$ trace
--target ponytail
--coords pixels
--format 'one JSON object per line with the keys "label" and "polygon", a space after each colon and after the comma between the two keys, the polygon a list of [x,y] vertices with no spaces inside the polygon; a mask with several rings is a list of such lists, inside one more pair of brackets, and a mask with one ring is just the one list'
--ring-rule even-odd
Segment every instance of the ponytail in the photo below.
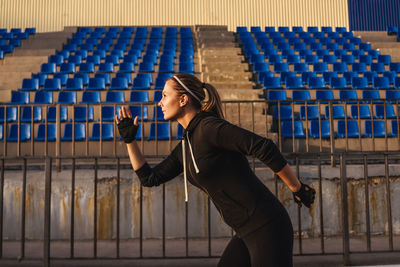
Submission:
{"label": "ponytail", "polygon": [[203,88],[205,88],[207,92],[208,96],[208,100],[202,105],[201,110],[203,111],[215,113],[218,117],[223,119],[224,117],[223,113],[221,100],[219,95],[215,87],[212,85],[208,83],[203,83]]}

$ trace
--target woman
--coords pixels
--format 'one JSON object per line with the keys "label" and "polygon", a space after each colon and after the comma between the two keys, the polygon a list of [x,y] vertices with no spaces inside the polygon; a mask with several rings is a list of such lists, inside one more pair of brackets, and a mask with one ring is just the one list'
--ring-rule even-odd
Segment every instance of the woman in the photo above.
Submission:
{"label": "woman", "polygon": [[[184,128],[183,138],[166,159],[153,168],[147,164],[135,140],[138,123],[137,117],[133,120],[128,108],[124,107],[115,118],[120,134],[126,143],[131,163],[143,186],[157,186],[170,180],[183,172],[185,187],[185,198],[187,202],[187,180],[205,192],[210,197],[226,223],[234,229],[236,233],[223,253],[218,266],[274,266],[281,267],[292,266],[293,231],[289,216],[280,202],[256,176],[250,167],[246,155],[253,155],[270,167],[288,186],[294,193],[296,202],[301,202],[308,207],[313,203],[315,191],[299,181],[276,146],[272,141],[229,123],[223,119],[221,102],[217,91],[211,84],[203,83],[191,74],[178,74],[166,81],[159,104],[166,120],[177,120]],[[206,91],[209,99],[205,101]]]}

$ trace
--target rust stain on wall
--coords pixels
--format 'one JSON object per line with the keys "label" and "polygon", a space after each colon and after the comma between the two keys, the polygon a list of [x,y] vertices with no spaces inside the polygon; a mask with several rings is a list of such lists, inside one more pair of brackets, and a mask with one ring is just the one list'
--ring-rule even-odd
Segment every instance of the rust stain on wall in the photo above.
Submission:
{"label": "rust stain on wall", "polygon": [[108,192],[105,196],[98,199],[99,212],[98,219],[98,238],[101,239],[111,239],[113,234],[114,217],[115,203],[115,198],[112,192]]}

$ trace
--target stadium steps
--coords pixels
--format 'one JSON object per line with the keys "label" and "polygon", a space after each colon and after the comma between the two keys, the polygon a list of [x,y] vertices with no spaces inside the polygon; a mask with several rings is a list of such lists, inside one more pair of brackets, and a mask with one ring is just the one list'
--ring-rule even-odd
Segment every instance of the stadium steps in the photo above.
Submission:
{"label": "stadium steps", "polygon": [[54,54],[56,50],[62,49],[63,43],[67,42],[68,38],[71,38],[73,34],[72,30],[77,28],[69,27],[72,29],[67,29],[62,32],[38,33],[26,40],[23,40],[20,47],[16,48],[12,54],[0,62],[0,102],[5,102],[10,100],[12,90],[16,90],[21,87],[22,81],[25,78],[30,78],[32,73],[40,72],[41,63],[47,63],[49,55]]}
{"label": "stadium steps", "polygon": [[[249,65],[245,61],[233,32],[228,32],[227,27],[217,26],[196,26],[196,35],[199,52],[199,59],[201,71],[203,81],[213,84],[217,89],[222,99],[226,101],[238,100],[243,101],[259,100],[258,94],[258,90],[254,90],[255,85],[251,80],[253,75],[249,70]],[[247,103],[240,104],[234,103],[224,105],[226,119],[249,130],[253,131],[264,136],[268,134],[270,138],[274,138],[275,134],[270,133],[270,127],[273,119],[269,116],[265,117],[263,113],[265,106],[264,102],[255,104]],[[240,107],[240,118],[237,114]],[[252,109],[254,109],[254,117],[252,117]]]}
{"label": "stadium steps", "polygon": [[366,32],[354,32],[354,36],[360,36],[363,42],[370,42],[373,49],[379,49],[381,53],[382,54],[386,54],[391,55],[392,61],[393,62],[400,62],[400,42],[397,42],[396,36],[389,36],[386,31],[370,31]]}

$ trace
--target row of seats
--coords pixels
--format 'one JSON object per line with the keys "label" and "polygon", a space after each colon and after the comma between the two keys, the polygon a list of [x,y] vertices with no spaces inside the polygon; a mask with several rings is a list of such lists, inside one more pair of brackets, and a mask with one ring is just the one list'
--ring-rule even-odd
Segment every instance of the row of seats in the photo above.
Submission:
{"label": "row of seats", "polygon": [[[371,106],[366,104],[359,105],[349,105],[350,110],[348,112],[344,105],[332,105],[332,119],[345,119],[347,113],[347,118],[354,119],[371,119],[372,117],[375,119],[397,119],[398,114],[400,114],[400,107],[397,108],[397,116],[395,110],[395,106],[388,104],[384,105],[382,104],[378,104],[372,105],[373,112],[371,115]],[[328,104],[320,107],[316,106],[305,106],[301,105],[299,114],[300,120],[307,120],[330,119],[330,110]],[[277,120],[287,120],[298,119],[297,115],[294,111],[291,105],[283,105],[279,106],[274,106],[274,118]]]}
{"label": "row of seats", "polygon": [[[37,106],[33,107],[33,115],[32,112],[32,107],[28,106],[26,107],[22,107],[20,116],[19,117],[17,107],[12,106],[5,108],[0,106],[0,124],[7,120],[7,123],[15,122],[19,121],[25,123],[33,121],[34,122],[43,122],[47,119],[48,122],[56,122],[56,118],[57,114],[56,107],[48,107],[46,119],[43,115],[44,108]],[[70,117],[71,117],[70,121],[80,122],[89,121],[93,121],[96,119],[94,115],[94,107],[92,106],[74,106],[73,115],[69,114],[67,106],[61,106],[59,117],[61,122],[67,122]],[[114,121],[114,115],[119,114],[120,106],[102,106],[101,109],[101,114],[98,120],[107,121]],[[150,119],[149,112],[149,106],[144,105],[129,106],[132,116],[134,117],[138,116],[140,120],[146,121]],[[156,121],[165,121],[161,107],[155,105],[152,110],[152,115],[151,120]]]}
{"label": "row of seats", "polygon": [[[142,124],[139,124],[139,128],[136,136],[136,140],[169,140],[174,138],[178,139],[182,138],[182,134],[183,130],[179,123],[178,125],[177,132],[177,136],[173,137],[171,133],[170,124],[171,123],[166,122],[162,123],[151,123],[149,133],[146,133],[142,128]],[[60,141],[86,141],[86,123],[69,123],[64,125],[64,130]],[[92,123],[92,133],[88,140],[89,141],[99,141],[100,139],[104,141],[112,141],[116,137],[114,133],[114,123]],[[25,142],[31,140],[31,124],[21,124],[18,138],[18,124],[10,124],[9,133],[7,137],[7,142],[18,142],[16,141]],[[42,142],[43,141],[54,142],[57,138],[57,124],[47,124],[47,137],[46,134],[46,124],[38,124],[37,133],[34,141]],[[3,132],[4,134],[3,124],[0,124],[0,141],[4,139]]]}
{"label": "row of seats", "polygon": [[23,32],[21,28],[12,28],[9,32],[8,30],[4,28],[0,28],[0,59],[3,59],[5,54],[7,53],[11,53],[13,52],[15,47],[17,47],[21,46],[21,40],[28,39],[30,35],[32,35],[36,33],[36,28],[27,28]]}
{"label": "row of seats", "polygon": [[297,76],[297,72],[282,72],[280,77],[275,76],[275,72],[266,71],[259,74],[259,80],[262,80],[263,88],[267,89],[288,88],[288,89],[297,88],[324,89],[322,88],[343,89],[349,88],[354,89],[366,89],[370,88],[381,89],[400,88],[400,76],[397,76],[397,72],[387,72],[383,73],[383,76],[378,76],[377,72],[364,72],[361,78],[357,72],[345,72],[343,76],[339,76],[337,72],[325,72],[320,76],[313,72],[305,72],[301,73],[301,76]]}
{"label": "row of seats", "polygon": [[[39,91],[35,92],[34,97],[34,101],[30,104],[30,96],[29,92],[23,92],[13,91],[11,97],[11,101],[8,103],[14,105],[39,104],[74,104],[78,103],[77,92],[64,91],[58,92],[58,100],[57,102],[53,100],[53,93],[50,91]],[[101,98],[101,92],[97,91],[83,91],[79,103],[85,104],[106,103],[136,103],[149,102],[149,96],[147,91],[131,91],[130,94],[129,101],[125,101],[125,92],[121,91],[107,91],[104,102]],[[153,96],[153,102],[159,102],[162,97],[162,91],[154,91]]]}
{"label": "row of seats", "polygon": [[[390,129],[387,132],[384,120],[373,120],[375,121],[368,120],[364,121],[364,133],[359,132],[358,121],[356,120],[347,120],[347,125],[345,120],[338,120],[336,123],[337,130],[334,134],[333,138],[369,138],[373,137],[377,138],[394,137],[398,137],[399,129],[399,125],[397,120],[393,120],[388,124]],[[302,121],[296,120],[292,121],[282,121],[281,124],[282,137],[287,138],[306,138],[306,132]],[[313,120],[309,122],[308,130],[309,128],[309,136],[313,138],[331,138],[330,125],[330,120],[321,120],[321,125],[319,120]]]}
{"label": "row of seats", "polygon": [[[265,26],[264,31],[269,33],[272,32],[279,32],[281,33],[294,32],[296,33],[305,32],[302,26],[292,26],[292,28],[290,31],[290,27],[286,26],[279,26],[276,31],[275,26]],[[306,32],[313,33],[321,32],[326,33],[332,32],[343,33],[348,32],[346,27],[335,27],[335,31],[332,30],[334,29],[330,26],[322,26],[320,29],[316,26],[308,26]],[[250,29],[252,33],[258,32],[262,32],[261,27],[257,26],[252,26]],[[247,32],[248,28],[245,26],[238,26],[237,28],[237,32]]]}
{"label": "row of seats", "polygon": [[[400,99],[400,90],[384,90],[385,94],[384,98],[381,97],[380,90],[363,90],[361,93],[361,97],[357,94],[357,90],[349,89],[351,90],[338,90],[338,94],[336,98],[333,90],[326,89],[328,90],[315,90],[315,95],[312,98],[310,92],[314,92],[313,90],[291,90],[291,99],[296,103],[303,103],[307,100],[307,103],[311,104],[316,101],[318,102],[325,103],[328,101],[332,101],[334,103],[347,101],[347,103],[357,103],[358,100],[360,103],[370,102],[372,99],[376,104],[385,100],[388,103],[397,103]],[[265,95],[268,100],[270,104],[276,104],[275,101],[279,101],[284,102],[289,99],[288,94],[289,90],[268,90]]]}

